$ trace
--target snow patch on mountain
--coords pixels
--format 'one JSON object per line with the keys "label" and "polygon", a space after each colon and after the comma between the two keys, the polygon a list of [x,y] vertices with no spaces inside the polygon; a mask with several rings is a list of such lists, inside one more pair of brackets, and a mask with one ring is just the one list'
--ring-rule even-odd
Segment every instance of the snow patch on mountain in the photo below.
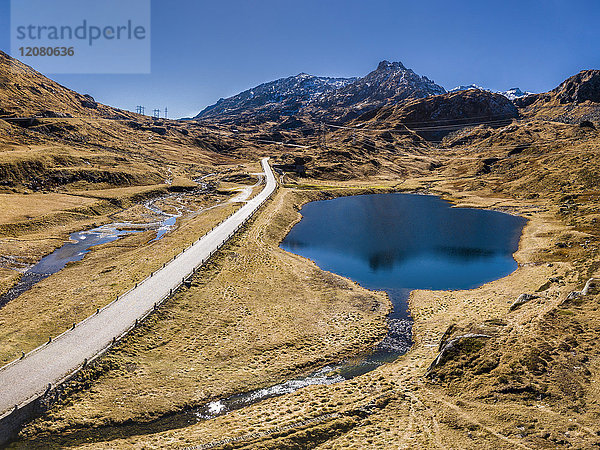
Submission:
{"label": "snow patch on mountain", "polygon": [[498,92],[506,97],[511,100],[516,100],[514,99],[525,97],[529,95],[533,95],[535,93],[529,92],[523,92],[521,89],[517,88],[512,88],[510,89],[502,92]]}
{"label": "snow patch on mountain", "polygon": [[519,88],[517,87],[509,89],[505,91],[495,91],[488,89],[482,87],[474,84],[468,85],[461,85],[454,88],[448,92],[455,92],[468,90],[473,89],[500,94],[512,101],[513,100],[534,94],[526,91],[524,92]]}

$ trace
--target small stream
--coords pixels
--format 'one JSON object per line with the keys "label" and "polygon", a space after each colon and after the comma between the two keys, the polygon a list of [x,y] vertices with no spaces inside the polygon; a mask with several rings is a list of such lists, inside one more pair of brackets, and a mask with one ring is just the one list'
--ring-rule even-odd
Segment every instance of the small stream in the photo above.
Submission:
{"label": "small stream", "polygon": [[[176,206],[176,214],[168,214],[156,206],[157,201],[166,199],[167,196],[144,202],[144,207],[154,214],[159,216],[162,220],[146,223],[117,222],[100,226],[89,230],[72,233],[69,237],[69,241],[51,253],[44,257],[36,264],[25,271],[18,283],[0,297],[0,308],[13,300],[31,288],[40,281],[62,270],[68,263],[82,260],[92,247],[112,242],[130,234],[152,230],[156,230],[156,236],[151,242],[158,241],[175,226],[177,218],[181,217],[185,210],[184,206]],[[184,194],[174,194],[168,197],[174,197]]]}
{"label": "small stream", "polygon": [[316,384],[327,385],[351,379],[392,361],[409,350],[412,344],[412,323],[408,306],[409,293],[415,289],[447,290],[471,289],[508,275],[518,267],[512,255],[517,249],[525,219],[495,211],[467,208],[455,208],[449,203],[435,196],[393,193],[352,196],[308,203],[301,210],[302,220],[294,226],[281,244],[281,248],[312,260],[322,269],[333,272],[355,281],[365,288],[386,291],[393,305],[393,310],[388,316],[388,334],[371,352],[320,369],[308,375],[266,388],[239,394],[207,404],[196,410],[185,413],[190,421],[193,414],[200,420],[209,419],[266,399],[290,393],[307,386]]}

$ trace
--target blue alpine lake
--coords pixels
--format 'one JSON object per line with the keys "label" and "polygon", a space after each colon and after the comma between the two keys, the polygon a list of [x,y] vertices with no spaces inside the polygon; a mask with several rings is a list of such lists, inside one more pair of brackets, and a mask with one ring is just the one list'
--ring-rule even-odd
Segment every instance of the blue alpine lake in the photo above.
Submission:
{"label": "blue alpine lake", "polygon": [[344,197],[308,203],[301,209],[302,219],[293,228],[281,244],[281,248],[312,260],[321,268],[354,280],[367,289],[386,290],[395,306],[391,318],[408,318],[407,294],[414,289],[452,290],[473,288],[507,275],[516,269],[517,264],[512,255],[517,249],[525,219],[495,211],[455,207],[438,197],[426,195],[391,193]]}
{"label": "blue alpine lake", "polygon": [[[301,209],[302,219],[292,229],[280,245],[284,249],[312,260],[321,268],[354,280],[368,289],[387,291],[393,305],[393,311],[388,317],[389,329],[385,338],[372,351],[342,361],[329,364],[305,376],[298,377],[270,387],[242,393],[207,404],[176,419],[192,421],[209,419],[269,398],[287,394],[307,386],[334,384],[366,373],[405,354],[412,344],[411,321],[407,305],[408,294],[414,289],[451,290],[473,288],[507,275],[518,267],[512,255],[517,249],[525,219],[495,211],[455,207],[436,196],[409,194],[391,193],[344,197],[308,203]],[[165,427],[177,426],[170,422]]]}

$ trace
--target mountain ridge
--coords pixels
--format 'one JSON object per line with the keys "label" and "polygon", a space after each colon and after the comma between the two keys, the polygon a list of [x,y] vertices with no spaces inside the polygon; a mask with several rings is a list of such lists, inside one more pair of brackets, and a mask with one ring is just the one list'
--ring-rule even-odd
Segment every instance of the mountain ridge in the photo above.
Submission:
{"label": "mountain ridge", "polygon": [[216,103],[205,108],[196,115],[194,119],[222,117],[229,117],[242,114],[249,109],[255,113],[270,117],[277,113],[281,115],[290,115],[298,110],[299,105],[310,101],[318,96],[354,81],[355,78],[320,77],[304,73],[260,84],[231,97],[219,99]]}
{"label": "mountain ridge", "polygon": [[499,94],[504,96],[510,100],[513,101],[517,99],[529,96],[535,94],[527,91],[523,91],[518,87],[514,87],[509,89],[505,91],[494,91],[490,89],[485,88],[475,84],[471,84],[469,85],[460,85],[448,91],[451,92],[456,92],[460,91],[471,90],[471,89],[485,91]]}
{"label": "mountain ridge", "polygon": [[236,121],[240,122],[277,120],[283,116],[289,116],[300,113],[306,113],[316,118],[331,117],[344,121],[388,103],[401,101],[411,98],[421,98],[432,95],[444,94],[446,90],[426,77],[416,74],[412,69],[408,69],[400,62],[391,62],[384,60],[379,63],[377,68],[363,77],[353,78],[341,78],[319,77],[303,73],[265,83],[228,98],[220,99],[216,103],[205,108],[192,119],[213,119],[219,121]]}

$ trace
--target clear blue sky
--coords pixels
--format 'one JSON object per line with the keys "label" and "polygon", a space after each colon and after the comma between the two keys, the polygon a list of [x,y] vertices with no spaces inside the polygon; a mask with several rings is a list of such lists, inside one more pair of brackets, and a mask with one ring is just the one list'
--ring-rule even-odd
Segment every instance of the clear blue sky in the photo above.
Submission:
{"label": "clear blue sky", "polygon": [[[479,1],[329,0],[210,0],[152,0],[152,70],[150,75],[49,75],[55,80],[82,93],[89,93],[101,102],[131,110],[140,103],[147,109],[169,107],[171,117],[191,116],[220,97],[227,97],[260,83],[302,72],[332,76],[361,76],[374,69],[380,60],[402,61],[406,66],[448,88],[473,83],[495,90],[502,90],[517,86],[535,92],[547,91],[581,69],[600,67],[600,0],[529,0]],[[9,0],[0,0],[0,49],[9,52]]]}

